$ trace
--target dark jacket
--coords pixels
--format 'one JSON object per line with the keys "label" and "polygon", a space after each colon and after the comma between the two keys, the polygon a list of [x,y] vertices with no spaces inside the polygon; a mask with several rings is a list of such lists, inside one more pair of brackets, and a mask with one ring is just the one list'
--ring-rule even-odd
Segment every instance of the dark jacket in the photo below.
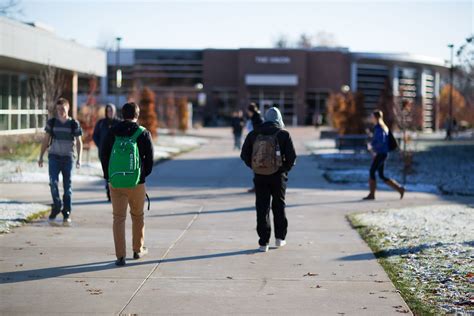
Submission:
{"label": "dark jacket", "polygon": [[262,117],[260,113],[258,112],[254,112],[253,116],[251,118],[252,125],[254,130],[258,129],[264,122]]}
{"label": "dark jacket", "polygon": [[93,134],[93,140],[99,151],[99,157],[101,157],[101,149],[108,133],[110,128],[111,128],[121,121],[115,118],[111,119],[107,118],[103,118],[96,123]]}
{"label": "dark jacket", "polygon": [[234,136],[235,135],[241,135],[243,130],[244,122],[243,118],[241,117],[233,117],[231,121],[231,124]]}
{"label": "dark jacket", "polygon": [[279,135],[278,133],[277,138],[282,156],[283,160],[283,164],[278,173],[285,173],[289,172],[294,165],[297,157],[293,143],[290,134],[285,130],[279,128],[278,125],[272,122],[265,122],[258,128],[249,133],[246,138],[243,145],[241,153],[241,158],[247,166],[251,168],[251,164],[253,147],[256,138],[259,134],[270,135],[274,134],[280,129]]}
{"label": "dark jacket", "polygon": [[[110,157],[115,140],[115,136],[125,137],[126,136],[132,136],[138,128],[138,124],[130,121],[121,121],[110,129],[105,139],[101,149],[102,157],[101,155],[101,160],[104,178],[108,180],[108,169]],[[137,144],[141,161],[141,176],[140,183],[145,183],[145,178],[151,173],[153,166],[153,146],[151,136],[148,130],[145,130],[137,139]]]}
{"label": "dark jacket", "polygon": [[381,125],[377,124],[374,128],[373,132],[373,136],[371,144],[373,151],[378,154],[386,154],[389,152],[388,139],[388,133],[383,129]]}

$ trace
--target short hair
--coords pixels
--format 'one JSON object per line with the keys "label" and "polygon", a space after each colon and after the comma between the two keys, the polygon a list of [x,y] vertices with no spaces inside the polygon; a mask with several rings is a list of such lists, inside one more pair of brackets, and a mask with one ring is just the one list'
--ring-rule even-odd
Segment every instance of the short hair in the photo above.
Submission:
{"label": "short hair", "polygon": [[259,112],[258,111],[258,108],[256,104],[253,102],[249,104],[247,110],[248,108],[248,111],[255,113]]}
{"label": "short hair", "polygon": [[60,98],[57,100],[55,105],[67,106],[69,109],[70,107],[69,101],[65,98]]}
{"label": "short hair", "polygon": [[379,119],[383,118],[383,112],[381,110],[377,110],[372,113],[372,114],[375,118]]}
{"label": "short hair", "polygon": [[122,111],[122,115],[123,119],[133,119],[138,118],[140,110],[139,111],[139,106],[135,103],[134,102],[130,102],[125,104],[124,104],[121,111]]}

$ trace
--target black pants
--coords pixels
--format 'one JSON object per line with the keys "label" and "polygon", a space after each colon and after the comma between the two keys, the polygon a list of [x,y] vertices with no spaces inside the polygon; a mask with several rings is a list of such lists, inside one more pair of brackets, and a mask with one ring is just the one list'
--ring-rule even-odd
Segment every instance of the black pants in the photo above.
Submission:
{"label": "black pants", "polygon": [[257,231],[259,238],[259,245],[263,246],[269,243],[271,232],[271,226],[269,213],[270,211],[270,202],[273,213],[275,234],[275,238],[284,240],[286,238],[288,223],[285,212],[286,202],[285,204],[286,185],[287,178],[286,174],[278,173],[270,176],[259,175],[255,175],[254,181],[256,192]]}
{"label": "black pants", "polygon": [[378,170],[379,177],[384,181],[388,180],[389,179],[385,177],[384,172],[384,165],[387,158],[387,154],[376,154],[376,155],[373,159],[370,169],[370,179],[374,180],[376,179],[375,174]]}

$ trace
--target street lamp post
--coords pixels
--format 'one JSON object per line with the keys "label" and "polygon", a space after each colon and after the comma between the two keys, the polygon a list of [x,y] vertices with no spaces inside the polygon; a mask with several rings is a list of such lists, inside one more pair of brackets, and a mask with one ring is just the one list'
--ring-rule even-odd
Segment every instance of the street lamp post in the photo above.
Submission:
{"label": "street lamp post", "polygon": [[116,56],[116,100],[116,106],[119,107],[119,102],[120,92],[122,84],[122,72],[120,68],[120,43],[122,39],[121,37],[117,37],[116,39],[117,43]]}
{"label": "street lamp post", "polygon": [[447,140],[451,140],[452,136],[453,128],[453,106],[452,102],[453,94],[453,78],[454,74],[453,55],[453,51],[454,45],[449,43],[448,47],[449,47],[451,51],[450,70],[450,81],[449,102],[449,119],[446,137]]}

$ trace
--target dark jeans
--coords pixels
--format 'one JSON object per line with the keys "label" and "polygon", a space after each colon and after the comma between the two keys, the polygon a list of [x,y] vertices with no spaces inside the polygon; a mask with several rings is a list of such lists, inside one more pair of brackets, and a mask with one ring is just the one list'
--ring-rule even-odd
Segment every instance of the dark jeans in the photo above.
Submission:
{"label": "dark jeans", "polygon": [[[73,164],[73,160],[72,157],[51,154],[48,156],[49,162],[49,172],[50,186],[53,202],[52,215],[56,215],[61,211],[61,207],[63,207],[62,211],[63,215],[69,216],[71,209],[71,199],[72,193],[71,180],[71,176]],[[63,182],[63,200],[61,201],[59,194],[59,190],[58,186],[59,182],[59,176],[60,172],[62,174]]]}
{"label": "dark jeans", "polygon": [[370,169],[370,179],[375,180],[376,178],[375,174],[378,170],[379,177],[384,181],[388,180],[389,179],[385,177],[384,172],[384,165],[388,155],[386,154],[376,154],[376,155],[373,159]]}
{"label": "dark jeans", "polygon": [[270,176],[259,175],[255,175],[254,181],[256,192],[257,231],[259,238],[259,245],[263,246],[269,243],[271,232],[271,226],[269,213],[270,211],[270,202],[273,214],[275,233],[275,238],[284,240],[286,238],[288,223],[285,212],[285,198],[287,183],[286,185],[287,178],[286,174],[278,173]]}
{"label": "dark jeans", "polygon": [[242,134],[234,134],[234,147],[235,149],[239,149],[240,151],[241,147]]}

